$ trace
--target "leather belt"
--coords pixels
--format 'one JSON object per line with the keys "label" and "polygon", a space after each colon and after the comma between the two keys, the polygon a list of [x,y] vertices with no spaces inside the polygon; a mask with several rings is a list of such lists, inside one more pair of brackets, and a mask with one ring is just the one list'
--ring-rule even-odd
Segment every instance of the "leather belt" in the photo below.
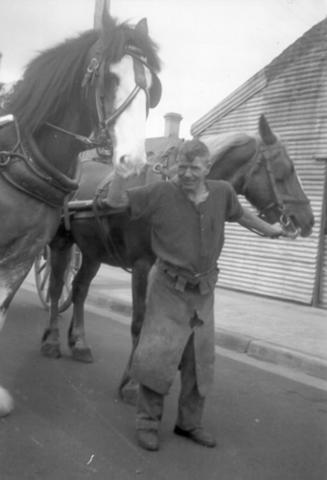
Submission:
{"label": "leather belt", "polygon": [[210,274],[217,270],[216,265],[209,270],[204,272],[193,274],[180,267],[171,264],[161,259],[157,259],[156,263],[159,269],[175,281],[175,288],[182,292],[186,290],[203,293],[208,293],[210,290],[206,284],[207,284],[206,280]]}

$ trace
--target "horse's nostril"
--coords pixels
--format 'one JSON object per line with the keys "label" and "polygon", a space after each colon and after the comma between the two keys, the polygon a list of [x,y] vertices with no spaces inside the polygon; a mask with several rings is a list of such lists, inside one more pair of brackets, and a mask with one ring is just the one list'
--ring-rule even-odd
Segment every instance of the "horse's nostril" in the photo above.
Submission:
{"label": "horse's nostril", "polygon": [[119,160],[119,163],[123,164],[124,162],[125,164],[126,156],[127,155],[122,155]]}

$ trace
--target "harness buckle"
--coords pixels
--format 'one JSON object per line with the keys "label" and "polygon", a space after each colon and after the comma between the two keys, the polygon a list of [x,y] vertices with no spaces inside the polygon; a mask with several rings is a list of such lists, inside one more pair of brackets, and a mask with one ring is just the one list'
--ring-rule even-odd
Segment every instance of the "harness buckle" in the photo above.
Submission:
{"label": "harness buckle", "polygon": [[93,83],[93,80],[95,75],[98,70],[100,65],[99,60],[95,57],[93,57],[90,62],[86,70],[86,72],[82,81],[82,88],[86,87],[89,83]]}
{"label": "harness buckle", "polygon": [[99,64],[100,66],[98,59],[95,57],[93,57],[90,62],[87,68],[87,71],[88,73],[92,73],[99,68]]}

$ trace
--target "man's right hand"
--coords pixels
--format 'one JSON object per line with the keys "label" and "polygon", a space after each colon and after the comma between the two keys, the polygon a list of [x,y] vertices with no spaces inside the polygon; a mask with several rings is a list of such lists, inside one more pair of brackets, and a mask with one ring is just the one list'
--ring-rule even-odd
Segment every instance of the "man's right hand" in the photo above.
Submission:
{"label": "man's right hand", "polygon": [[145,164],[135,164],[129,160],[128,159],[126,160],[122,160],[117,164],[114,167],[114,174],[115,174],[120,177],[126,179],[139,174],[144,165]]}

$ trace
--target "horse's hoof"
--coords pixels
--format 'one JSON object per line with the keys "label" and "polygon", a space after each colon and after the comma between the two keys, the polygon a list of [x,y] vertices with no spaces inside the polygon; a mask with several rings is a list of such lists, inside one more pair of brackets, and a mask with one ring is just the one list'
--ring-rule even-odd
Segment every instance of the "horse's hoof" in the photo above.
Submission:
{"label": "horse's hoof", "polygon": [[8,415],[13,411],[14,407],[14,402],[12,397],[8,391],[4,388],[0,386],[0,417],[3,417]]}
{"label": "horse's hoof", "polygon": [[72,347],[71,350],[73,359],[80,362],[87,363],[93,363],[94,360],[93,357],[91,349],[89,347],[85,347],[81,348]]}
{"label": "horse's hoof", "polygon": [[47,328],[44,332],[42,337],[41,344],[41,351],[42,355],[47,357],[56,359],[61,357],[61,353],[59,339],[59,329],[51,329]]}
{"label": "horse's hoof", "polygon": [[138,384],[133,382],[128,382],[124,387],[119,390],[119,396],[122,401],[127,404],[134,406],[136,406],[137,402],[138,394]]}
{"label": "horse's hoof", "polygon": [[61,352],[59,343],[55,343],[45,342],[41,344],[41,352],[43,356],[50,358],[57,359],[61,357]]}

